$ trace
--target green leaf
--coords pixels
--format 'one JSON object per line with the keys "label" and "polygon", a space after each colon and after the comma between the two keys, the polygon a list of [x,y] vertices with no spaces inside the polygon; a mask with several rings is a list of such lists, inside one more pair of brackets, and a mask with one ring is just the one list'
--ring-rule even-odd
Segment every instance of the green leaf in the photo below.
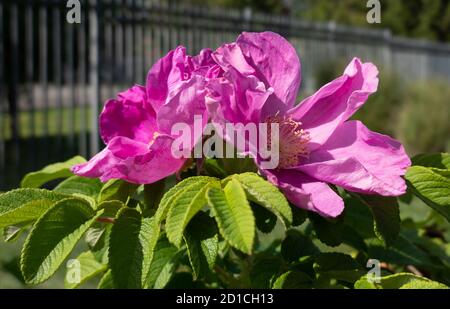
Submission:
{"label": "green leaf", "polygon": [[26,188],[24,189],[18,189],[7,192],[0,195],[0,228],[12,225],[16,225],[22,223],[31,222],[35,220],[39,217],[46,211],[56,202],[69,197],[69,196],[52,192],[44,189]]}
{"label": "green leaf", "polygon": [[339,253],[322,253],[315,257],[314,269],[318,274],[327,276],[331,278],[348,282],[353,283],[363,276],[367,271],[361,268],[361,266],[350,256],[345,254]]}
{"label": "green leaf", "polygon": [[80,286],[84,283],[93,278],[107,269],[107,265],[99,263],[95,258],[94,254],[90,251],[87,251],[80,254],[76,259],[72,260],[70,264],[68,262],[68,269],[66,273],[64,284],[66,288],[72,289],[76,288]]}
{"label": "green leaf", "polygon": [[115,288],[142,288],[144,282],[148,271],[150,262],[149,249],[150,240],[153,236],[152,222],[151,218],[143,218],[137,210],[129,208],[123,208],[118,214],[115,223],[112,228],[109,243],[109,264]]}
{"label": "green leaf", "polygon": [[199,183],[205,183],[211,181],[211,177],[199,176],[197,177],[190,177],[185,179],[177,184],[164,194],[163,198],[161,200],[157,210],[154,217],[155,219],[155,224],[159,225],[166,217],[169,210],[173,204],[175,199],[185,190],[186,190],[192,185]]}
{"label": "green leaf", "polygon": [[284,259],[289,262],[293,262],[298,260],[302,257],[316,254],[319,250],[316,247],[312,242],[310,237],[303,235],[300,231],[293,229],[287,231],[286,237],[283,241],[281,245],[281,253]]}
{"label": "green leaf", "polygon": [[275,227],[277,220],[277,216],[265,208],[253,202],[250,202],[250,206],[255,217],[256,228],[263,233],[270,233]]}
{"label": "green leaf", "polygon": [[224,178],[228,175],[227,174],[223,167],[222,161],[220,160],[210,158],[206,158],[204,162],[204,168],[208,174],[209,175],[220,178]]}
{"label": "green leaf", "polygon": [[341,217],[333,221],[324,218],[317,214],[313,213],[309,213],[308,216],[312,223],[316,234],[319,240],[328,246],[335,247],[339,245],[343,242],[343,237],[342,235],[344,227],[344,222]]}
{"label": "green leaf", "polygon": [[208,188],[215,187],[220,187],[220,182],[215,178],[203,177],[196,182],[183,189],[174,200],[167,215],[166,224],[166,231],[168,240],[179,248],[181,246],[184,229],[195,214],[203,208],[207,203],[205,194]]}
{"label": "green leaf", "polygon": [[313,282],[311,278],[306,274],[302,272],[298,271],[288,271],[277,278],[272,287],[274,289],[300,289],[311,288]]}
{"label": "green leaf", "polygon": [[373,216],[369,208],[366,204],[362,202],[357,196],[353,196],[345,198],[344,203],[345,203],[344,218],[345,225],[349,226],[356,231],[360,235],[364,238],[371,238],[376,237],[374,230],[374,221]]}
{"label": "green leaf", "polygon": [[22,179],[21,184],[21,188],[39,188],[44,184],[48,182],[56,179],[65,178],[69,177],[73,175],[70,169],[73,165],[84,163],[87,161],[83,157],[77,156],[64,162],[52,164],[45,167],[39,171],[33,172],[28,174]]}
{"label": "green leaf", "polygon": [[117,214],[121,209],[126,207],[126,206],[123,202],[116,200],[108,200],[110,201],[105,201],[100,203],[97,208],[99,210],[104,209],[103,217],[108,217],[115,218]]}
{"label": "green leaf", "polygon": [[397,199],[393,197],[387,197],[372,195],[357,195],[362,202],[370,208],[374,219],[374,230],[377,237],[384,242],[385,246],[391,246],[397,240],[400,230],[400,220],[399,207]]}
{"label": "green leaf", "polygon": [[272,287],[272,283],[274,278],[280,271],[284,267],[283,262],[279,255],[274,255],[271,251],[270,253],[266,253],[255,255],[253,260],[251,272],[250,271],[251,284],[250,288],[266,289]]}
{"label": "green leaf", "polygon": [[293,220],[292,225],[295,226],[299,226],[303,224],[306,221],[307,217],[307,211],[304,210],[294,205],[290,204],[293,216]]}
{"label": "green leaf", "polygon": [[356,289],[448,289],[447,285],[422,277],[418,276],[408,273],[401,273],[392,275],[379,278],[379,282],[371,281],[366,275],[359,280],[354,285]]}
{"label": "green leaf", "polygon": [[103,276],[100,280],[100,281],[98,285],[98,289],[114,289],[114,285],[111,273],[111,272],[110,268]]}
{"label": "green leaf", "polygon": [[128,199],[137,189],[139,185],[134,184],[118,179],[112,179],[103,185],[98,198],[98,202],[100,203],[104,201],[114,200],[118,200],[126,203]]}
{"label": "green leaf", "polygon": [[193,270],[194,280],[202,276],[214,267],[218,252],[218,233],[215,221],[204,212],[199,212],[191,221],[185,231],[184,238],[186,243],[189,260]]}
{"label": "green leaf", "polygon": [[23,276],[26,282],[30,284],[37,284],[44,281],[54,274],[61,264],[66,259],[82,236],[101,214],[101,212],[96,214],[85,200],[74,198],[68,198],[58,202],[38,219],[23,246],[21,257],[21,268]]}
{"label": "green leaf", "polygon": [[144,197],[145,207],[148,213],[151,210],[156,209],[160,202],[164,194],[165,182],[165,178],[154,183],[144,185]]}
{"label": "green leaf", "polygon": [[291,208],[286,198],[279,190],[279,189],[255,173],[247,172],[248,173],[239,174],[234,176],[242,185],[251,200],[267,208],[275,213],[282,220],[286,227],[288,227],[292,224],[293,218]]}
{"label": "green leaf", "polygon": [[368,254],[370,257],[390,263],[400,265],[414,265],[419,266],[434,267],[433,262],[427,254],[415,245],[402,235],[400,235],[395,243],[391,247],[387,248],[383,247],[379,239],[371,239],[367,240],[368,246]]}
{"label": "green leaf", "polygon": [[418,155],[413,158],[412,159],[412,165],[416,166],[431,167],[437,168],[440,169],[450,169],[450,153],[435,153],[431,154],[422,154]]}
{"label": "green leaf", "polygon": [[149,270],[147,280],[146,287],[151,287],[159,289],[164,287],[170,280],[175,270],[178,265],[179,260],[181,256],[181,252],[179,253],[177,248],[168,241],[166,237],[161,237],[158,241],[155,247],[154,254]]}
{"label": "green leaf", "polygon": [[16,241],[28,225],[26,224],[23,226],[10,226],[6,227],[3,229],[3,233],[4,241],[7,242],[12,242]]}
{"label": "green leaf", "polygon": [[428,168],[420,166],[414,166],[409,168],[405,177],[416,195],[425,203],[443,216],[450,222],[450,170],[443,170],[432,168]]}
{"label": "green leaf", "polygon": [[231,245],[245,253],[251,254],[255,235],[255,219],[246,197],[245,191],[237,180],[231,179],[225,187],[223,191],[217,188],[210,188],[207,192],[208,203],[212,208],[217,222],[222,235]]}
{"label": "green leaf", "polygon": [[75,195],[73,194],[84,195],[90,197],[96,200],[102,188],[103,184],[98,179],[94,178],[88,178],[77,176],[72,176],[59,184],[53,191],[56,192],[69,195]]}

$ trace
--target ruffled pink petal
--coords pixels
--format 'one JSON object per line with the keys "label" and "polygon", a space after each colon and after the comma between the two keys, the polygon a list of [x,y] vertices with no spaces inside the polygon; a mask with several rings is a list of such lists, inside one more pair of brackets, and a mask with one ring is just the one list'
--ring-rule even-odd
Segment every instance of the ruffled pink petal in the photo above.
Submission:
{"label": "ruffled pink petal", "polygon": [[344,203],[341,197],[337,194],[326,184],[300,172],[295,170],[274,170],[270,171],[266,170],[261,172],[265,174],[270,182],[279,187],[289,201],[298,207],[315,212],[325,217],[334,218],[338,217],[344,211]]}
{"label": "ruffled pink petal", "polygon": [[107,143],[116,136],[123,136],[140,142],[147,143],[151,140],[156,129],[156,124],[155,113],[151,106],[148,104],[145,89],[143,86],[136,85],[126,91],[119,93],[118,98],[107,101],[101,114],[99,119],[101,136],[104,142]]}
{"label": "ruffled pink petal", "polygon": [[203,69],[204,68],[208,69],[209,68],[216,65],[216,64],[212,57],[212,50],[208,48],[204,49],[202,49],[199,54],[191,58],[192,60],[192,71],[199,70]]}
{"label": "ruffled pink petal", "polygon": [[191,70],[188,65],[188,59],[186,55],[186,51],[184,47],[180,46],[171,51],[152,66],[148,74],[146,85],[148,98],[155,111],[158,112],[160,107],[164,104],[171,88],[183,80],[188,79],[190,76]]}
{"label": "ruffled pink petal", "polygon": [[246,61],[256,70],[256,77],[263,81],[267,87],[272,87],[274,90],[274,95],[288,108],[292,107],[296,100],[301,78],[300,73],[300,61],[295,49],[286,39],[274,32],[265,32],[257,33],[243,32],[238,38],[236,43],[241,49]]}
{"label": "ruffled pink petal", "polygon": [[246,76],[254,76],[263,83],[267,89],[272,88],[274,93],[268,100],[264,108],[264,114],[269,115],[279,111],[284,112],[293,106],[296,99],[300,82],[300,62],[295,49],[288,41],[276,33],[270,32],[253,33],[245,32],[238,37],[236,43],[226,44],[216,50],[213,54],[214,60],[221,66],[224,71],[228,71],[231,68]]}
{"label": "ruffled pink petal", "polygon": [[[208,119],[205,102],[205,96],[206,92],[205,87],[205,79],[201,76],[193,76],[190,80],[184,81],[172,89],[168,96],[166,103],[161,107],[158,113],[157,118],[158,127],[161,132],[169,135],[173,134],[172,130],[176,124],[187,124],[191,131],[192,135],[191,147],[200,139]],[[194,128],[196,115],[201,121],[200,126]]]}
{"label": "ruffled pink petal", "polygon": [[405,173],[411,162],[401,143],[387,136],[371,131],[358,121],[348,121],[337,128],[326,144],[319,149],[311,153],[309,161],[298,167],[299,170],[313,177],[322,181],[335,184],[351,191],[370,194],[378,194],[386,196],[398,196],[406,193],[406,184],[402,177]]}
{"label": "ruffled pink petal", "polygon": [[231,67],[224,75],[224,77],[210,81],[208,85],[209,90],[207,104],[208,102],[208,109],[214,122],[219,122],[223,121],[233,123],[240,123],[245,124],[250,123],[259,123],[261,109],[266,102],[268,97],[272,94],[272,90],[267,90],[262,82],[253,76],[246,76]]}
{"label": "ruffled pink petal", "polygon": [[[210,77],[219,74],[216,64],[212,57],[212,51],[209,49],[201,49],[200,54],[193,57],[186,55],[186,50],[184,46],[179,46],[155,63],[148,73],[146,86],[147,88],[147,95],[150,103],[157,113],[164,104],[173,88],[177,88],[181,82],[186,81],[195,76]],[[216,72],[211,71],[214,66]]]}
{"label": "ruffled pink petal", "polygon": [[378,71],[375,65],[371,63],[363,63],[355,57],[345,70],[344,75],[324,86],[316,93],[302,102],[296,107],[288,112],[293,119],[302,122],[302,128],[310,133],[311,139],[311,150],[315,149],[327,141],[337,127],[352,116],[365,102],[372,93],[376,92],[378,84]]}
{"label": "ruffled pink petal", "polygon": [[175,159],[171,153],[171,147],[173,139],[168,136],[162,135],[157,137],[150,146],[148,144],[137,142],[125,137],[116,137],[111,140],[107,147],[86,163],[78,165],[72,166],[72,172],[80,176],[94,178],[100,178],[101,181],[105,182],[111,179],[122,179],[131,183],[144,184],[152,183],[168,176],[178,171],[184,163],[184,159]]}

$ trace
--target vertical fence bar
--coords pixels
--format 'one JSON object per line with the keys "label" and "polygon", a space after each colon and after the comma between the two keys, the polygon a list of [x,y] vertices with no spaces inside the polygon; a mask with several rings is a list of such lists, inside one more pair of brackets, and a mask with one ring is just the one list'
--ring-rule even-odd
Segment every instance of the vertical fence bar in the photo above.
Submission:
{"label": "vertical fence bar", "polygon": [[45,160],[49,155],[48,149],[49,123],[48,110],[49,106],[48,104],[49,100],[48,91],[48,71],[47,73],[48,65],[48,38],[47,15],[47,9],[44,5],[39,8],[39,79],[39,84],[41,91],[41,95],[38,109],[40,116],[40,125],[42,129],[41,135],[43,138],[43,142],[39,148],[43,151],[39,155],[39,160]]}
{"label": "vertical fence bar", "polygon": [[111,0],[109,0],[104,3],[108,6],[105,9],[104,19],[105,18],[104,26],[105,52],[105,56],[104,60],[106,72],[105,76],[106,82],[108,86],[107,97],[111,97],[114,92],[114,56],[113,33],[113,27],[112,4]]}
{"label": "vertical fence bar", "polygon": [[124,36],[123,15],[119,13],[123,10],[121,10],[120,0],[114,0],[114,19],[116,20],[115,35],[115,56],[116,56],[115,60],[114,81],[118,88],[115,92],[123,86],[124,80],[124,56],[125,58],[124,51]]}
{"label": "vertical fence bar", "polygon": [[82,7],[81,24],[79,25],[77,50],[78,60],[78,72],[77,81],[79,96],[80,122],[80,127],[79,152],[82,156],[87,157],[88,155],[88,149],[87,140],[89,117],[89,106],[88,101],[89,101],[86,89],[87,88],[86,75],[86,21],[85,14],[89,10]]}
{"label": "vertical fence bar", "polygon": [[89,58],[90,58],[89,65],[89,81],[91,88],[90,105],[91,109],[90,148],[91,156],[98,152],[99,148],[98,121],[97,119],[99,112],[100,91],[99,86],[99,47],[99,15],[98,4],[97,0],[90,0],[91,7],[89,13],[89,43],[90,41],[89,49],[90,53]]}
{"label": "vertical fence bar", "polygon": [[[28,146],[31,149],[36,149],[36,139],[35,106],[34,81],[34,35],[35,33],[33,24],[34,18],[33,12],[33,7],[32,3],[29,3],[26,8],[25,29],[25,41],[26,62],[27,100],[29,120],[29,133],[28,137],[29,141]],[[37,166],[36,157],[33,155],[27,157],[32,168]]]}
{"label": "vertical fence bar", "polygon": [[52,120],[56,122],[56,126],[57,130],[56,135],[57,135],[55,149],[56,147],[56,153],[61,153],[62,149],[62,140],[64,132],[65,119],[63,111],[63,102],[62,67],[62,56],[61,52],[62,48],[61,37],[61,14],[59,6],[55,6],[52,13],[53,23],[53,40],[52,44],[53,50],[53,81],[56,88],[56,99],[57,101],[54,107],[55,111],[56,119]]}
{"label": "vertical fence bar", "polygon": [[125,0],[124,3],[123,9],[125,13],[124,19],[125,33],[125,68],[126,82],[127,86],[133,82],[135,68],[134,67],[134,26],[132,22],[133,18],[133,12],[132,8],[133,4],[133,0]]}
{"label": "vertical fence bar", "polygon": [[136,45],[135,48],[135,53],[136,59],[135,64],[136,66],[134,83],[144,84],[145,77],[144,68],[144,61],[145,53],[143,53],[144,49],[143,30],[143,14],[142,9],[143,9],[141,1],[135,0],[134,3],[134,20],[136,24],[135,37],[134,41]]}
{"label": "vertical fence bar", "polygon": [[63,107],[68,115],[68,140],[69,150],[72,155],[75,150],[74,147],[75,143],[76,129],[76,118],[77,108],[75,100],[75,94],[74,71],[75,70],[74,63],[74,24],[70,24],[65,21],[66,33],[65,39],[66,53],[66,83],[65,88],[68,89],[68,96],[69,98],[67,106]]}
{"label": "vertical fence bar", "polygon": [[10,125],[12,137],[13,164],[15,172],[10,176],[14,178],[14,183],[18,180],[20,163],[19,124],[19,110],[18,89],[19,77],[18,75],[20,71],[19,62],[19,12],[17,3],[12,3],[10,9],[10,59],[9,63],[10,67],[9,74],[9,93],[8,91],[9,103]]}

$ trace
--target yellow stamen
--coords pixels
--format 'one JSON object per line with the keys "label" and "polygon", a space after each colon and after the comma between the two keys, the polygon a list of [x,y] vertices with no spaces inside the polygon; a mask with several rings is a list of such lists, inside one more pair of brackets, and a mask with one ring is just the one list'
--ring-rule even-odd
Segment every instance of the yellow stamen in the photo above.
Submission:
{"label": "yellow stamen", "polygon": [[309,133],[301,129],[301,123],[296,121],[289,117],[284,117],[277,114],[274,116],[270,116],[266,119],[266,123],[269,124],[268,133],[268,146],[272,145],[271,140],[270,123],[279,123],[279,160],[278,169],[288,168],[297,166],[302,159],[309,156],[308,144],[310,140]]}

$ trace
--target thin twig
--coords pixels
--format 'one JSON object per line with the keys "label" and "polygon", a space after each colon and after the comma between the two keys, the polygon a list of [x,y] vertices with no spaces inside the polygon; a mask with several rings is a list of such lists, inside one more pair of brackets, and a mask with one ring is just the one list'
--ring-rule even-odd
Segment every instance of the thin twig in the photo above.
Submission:
{"label": "thin twig", "polygon": [[108,223],[113,224],[115,223],[115,219],[114,218],[106,217],[99,217],[101,218],[97,218],[96,222],[97,220],[97,222]]}
{"label": "thin twig", "polygon": [[422,276],[424,276],[416,267],[412,265],[408,265],[407,267],[406,265],[406,269],[412,273],[418,276],[424,277]]}

